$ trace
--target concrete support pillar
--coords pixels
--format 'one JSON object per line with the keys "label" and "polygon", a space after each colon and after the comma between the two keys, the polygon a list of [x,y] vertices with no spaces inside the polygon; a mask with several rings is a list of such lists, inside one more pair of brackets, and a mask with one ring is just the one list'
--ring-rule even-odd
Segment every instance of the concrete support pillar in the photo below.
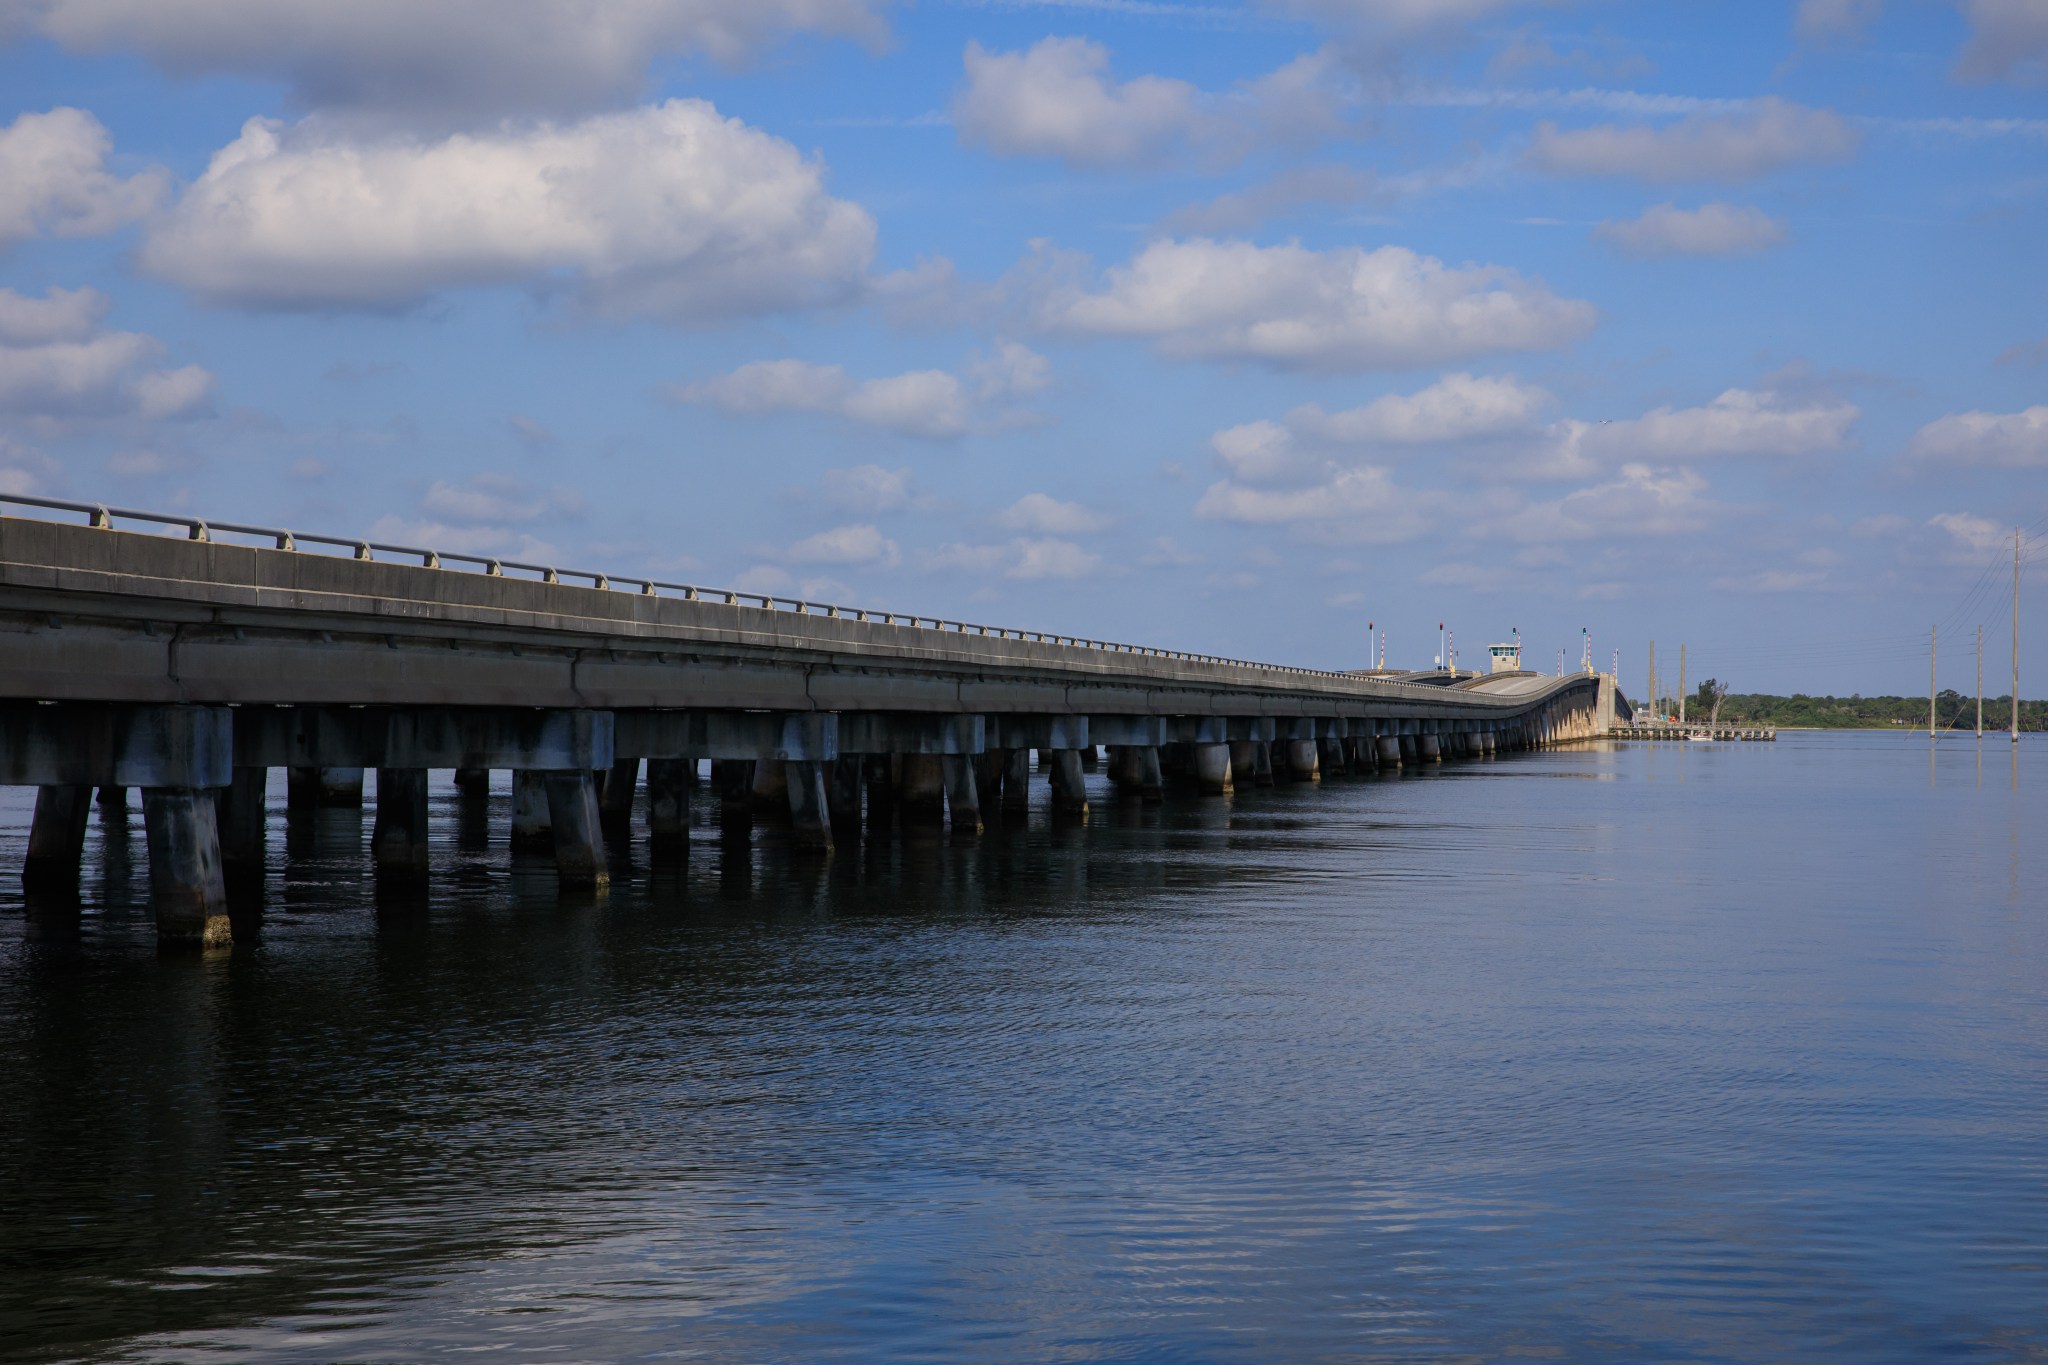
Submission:
{"label": "concrete support pillar", "polygon": [[553,846],[545,773],[520,769],[513,774],[513,803],[510,842],[512,850],[526,852],[545,852]]}
{"label": "concrete support pillar", "polygon": [[1002,804],[1005,811],[1020,815],[1028,809],[1030,797],[1031,750],[1026,747],[1006,751],[1003,781]]}
{"label": "concrete support pillar", "polygon": [[1497,750],[1497,734],[1491,730],[1486,730],[1478,733],[1476,737],[1479,741],[1481,753],[1488,756],[1495,754]]}
{"label": "concrete support pillar", "polygon": [[1360,774],[1368,774],[1376,771],[1378,764],[1378,739],[1372,735],[1362,735],[1354,738],[1352,742],[1353,772]]}
{"label": "concrete support pillar", "polygon": [[1416,762],[1420,759],[1416,735],[1404,733],[1398,736],[1399,760],[1404,765]]}
{"label": "concrete support pillar", "polygon": [[364,801],[364,768],[329,767],[319,769],[319,805],[331,808],[360,808]]}
{"label": "concrete support pillar", "polygon": [[989,750],[972,757],[976,779],[979,809],[992,813],[1000,809],[1007,755],[1005,750]]}
{"label": "concrete support pillar", "polygon": [[381,879],[397,881],[424,881],[429,872],[428,820],[428,770],[421,768],[381,768],[377,770],[377,803],[371,844],[376,875]]}
{"label": "concrete support pillar", "polygon": [[656,858],[672,860],[687,855],[691,789],[694,785],[696,762],[690,759],[648,759],[646,773],[647,795],[647,820],[651,851]]}
{"label": "concrete support pillar", "polygon": [[482,799],[488,797],[490,788],[490,771],[484,768],[457,768],[454,775],[454,783],[460,795],[466,799]]}
{"label": "concrete support pillar", "polygon": [[1230,744],[1197,744],[1193,754],[1196,784],[1204,794],[1225,794],[1233,789],[1233,774]]}
{"label": "concrete support pillar", "polygon": [[866,756],[862,761],[866,801],[866,822],[870,834],[887,833],[895,827],[897,815],[897,787],[893,755],[880,754]]}
{"label": "concrete support pillar", "polygon": [[1417,737],[1418,756],[1422,762],[1440,762],[1442,758],[1441,738],[1435,733],[1424,733]]}
{"label": "concrete support pillar", "polygon": [[905,828],[935,829],[943,826],[946,776],[940,755],[905,754],[900,756],[898,803],[901,822]]}
{"label": "concrete support pillar", "polygon": [[1403,765],[1404,757],[1400,737],[1393,734],[1382,734],[1377,737],[1378,758],[1381,768],[1399,769]]}
{"label": "concrete support pillar", "polygon": [[796,843],[803,848],[829,852],[834,847],[826,779],[826,762],[791,760],[783,764],[791,824]]}
{"label": "concrete support pillar", "polygon": [[640,761],[639,757],[617,758],[605,778],[600,803],[601,814],[607,831],[616,837],[627,835],[630,830],[630,817],[639,779]]}
{"label": "concrete support pillar", "polygon": [[125,786],[104,785],[98,788],[97,802],[100,807],[125,811],[128,804],[128,790]]}
{"label": "concrete support pillar", "polygon": [[779,823],[787,819],[791,808],[787,789],[788,779],[785,762],[777,759],[760,759],[753,764],[752,796],[755,814]]}
{"label": "concrete support pillar", "polygon": [[1109,746],[1109,776],[1114,787],[1120,792],[1135,795],[1140,784],[1136,746]]}
{"label": "concrete support pillar", "polygon": [[1071,749],[1051,750],[1050,783],[1052,791],[1052,808],[1055,815],[1066,817],[1084,817],[1089,813],[1079,751]]}
{"label": "concrete support pillar", "polygon": [[1233,781],[1250,784],[1256,782],[1256,743],[1251,741],[1234,741],[1228,744]]}
{"label": "concrete support pillar", "polygon": [[142,797],[149,850],[151,886],[160,943],[169,946],[215,947],[228,945],[232,938],[216,822],[215,800],[211,791],[187,788],[144,788]]}
{"label": "concrete support pillar", "polygon": [[[265,870],[266,796],[268,770],[260,767],[237,767],[233,769],[231,785],[216,791],[216,824],[225,876],[231,881],[242,882],[261,878]],[[379,800],[381,813],[384,797],[380,778]]]}
{"label": "concrete support pillar", "polygon": [[1100,751],[1099,746],[1089,745],[1078,751],[1081,757],[1081,763],[1084,772],[1097,772],[1100,765]]}
{"label": "concrete support pillar", "polygon": [[976,780],[974,755],[945,755],[942,762],[951,829],[956,834],[980,835],[983,828],[978,786]]}
{"label": "concrete support pillar", "polygon": [[1254,744],[1252,774],[1256,785],[1262,787],[1272,787],[1275,781],[1271,743],[1257,740]]}
{"label": "concrete support pillar", "polygon": [[1346,760],[1343,741],[1336,739],[1326,739],[1318,741],[1319,757],[1319,769],[1322,773],[1340,775],[1349,771],[1349,766]]}
{"label": "concrete support pillar", "polygon": [[562,888],[603,893],[609,889],[609,874],[595,779],[590,772],[579,770],[548,772],[545,779],[554,855]]}
{"label": "concrete support pillar", "polygon": [[841,756],[831,761],[828,774],[827,791],[830,821],[836,837],[858,839],[862,826],[863,794],[862,789],[862,759],[858,756]]}
{"label": "concrete support pillar", "polygon": [[713,782],[719,794],[721,827],[729,834],[751,829],[754,797],[755,765],[754,760],[714,760],[712,767]]}
{"label": "concrete support pillar", "polygon": [[1288,764],[1294,779],[1300,781],[1320,781],[1318,746],[1316,741],[1309,740],[1288,741]]}
{"label": "concrete support pillar", "polygon": [[22,876],[24,887],[36,890],[77,890],[93,789],[86,785],[50,785],[39,788]]}

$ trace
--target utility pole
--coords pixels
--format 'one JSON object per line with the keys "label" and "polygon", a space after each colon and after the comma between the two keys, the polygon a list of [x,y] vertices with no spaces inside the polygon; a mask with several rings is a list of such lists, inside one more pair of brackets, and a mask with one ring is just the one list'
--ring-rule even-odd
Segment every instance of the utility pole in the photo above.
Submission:
{"label": "utility pole", "polygon": [[1929,734],[1931,743],[1937,737],[1936,714],[1936,665],[1938,650],[1938,625],[1930,629],[1930,691]]}
{"label": "utility pole", "polygon": [[1658,688],[1654,639],[1649,644],[1647,698],[1649,709],[1653,717],[1659,711]]}
{"label": "utility pole", "polygon": [[1686,722],[1686,645],[1681,643],[1677,706],[1677,720],[1682,725]]}
{"label": "utility pole", "polygon": [[1983,629],[1981,623],[1977,628],[1976,670],[1977,678],[1976,721],[1976,737],[1980,742],[1983,734]]}
{"label": "utility pole", "polygon": [[2014,538],[2013,602],[2012,613],[2012,679],[2010,717],[2009,721],[2011,742],[2017,745],[2019,733],[2018,717],[2019,709],[2019,623],[2020,551],[2021,531],[2016,527]]}
{"label": "utility pole", "polygon": [[1369,671],[1375,667],[1374,654],[1375,622],[1368,621],[1368,650],[1367,667]]}

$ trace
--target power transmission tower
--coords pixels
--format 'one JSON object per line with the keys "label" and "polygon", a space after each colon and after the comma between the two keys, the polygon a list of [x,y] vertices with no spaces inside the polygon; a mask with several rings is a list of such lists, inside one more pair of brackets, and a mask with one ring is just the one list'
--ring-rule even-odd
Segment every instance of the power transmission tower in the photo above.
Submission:
{"label": "power transmission tower", "polygon": [[1976,717],[1976,737],[1980,742],[1983,734],[1983,629],[1981,623],[1977,628],[1976,670],[1977,680]]}

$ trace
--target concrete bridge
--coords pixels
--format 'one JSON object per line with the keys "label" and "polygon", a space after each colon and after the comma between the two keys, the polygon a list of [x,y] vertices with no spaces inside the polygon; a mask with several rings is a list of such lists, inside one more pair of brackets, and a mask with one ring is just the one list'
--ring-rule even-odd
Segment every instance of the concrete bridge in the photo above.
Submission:
{"label": "concrete bridge", "polygon": [[610,877],[605,839],[623,840],[644,763],[648,837],[655,858],[682,856],[704,761],[728,831],[765,817],[788,823],[799,849],[921,824],[971,834],[1024,808],[1036,752],[1057,820],[1086,818],[1084,775],[1105,745],[1115,788],[1136,800],[1504,753],[1597,736],[1612,724],[1617,694],[1605,675],[1504,675],[1447,687],[720,590],[50,500],[0,498],[35,514],[0,516],[0,783],[40,788],[23,877],[43,887],[76,887],[90,804],[141,787],[158,930],[164,942],[225,943],[228,895],[243,875],[261,876],[268,770],[288,768],[291,806],[361,801],[364,769],[377,770],[373,855],[380,881],[428,877],[428,771],[451,768],[466,795],[487,792],[489,769],[514,772],[513,842],[552,848],[564,888],[601,891]]}

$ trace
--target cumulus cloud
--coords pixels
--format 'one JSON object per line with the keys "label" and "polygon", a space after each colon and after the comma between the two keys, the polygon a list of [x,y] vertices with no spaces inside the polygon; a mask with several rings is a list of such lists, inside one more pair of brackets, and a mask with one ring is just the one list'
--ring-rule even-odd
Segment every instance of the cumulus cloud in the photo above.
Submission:
{"label": "cumulus cloud", "polygon": [[1753,180],[1796,165],[1845,160],[1854,155],[1861,141],[1858,131],[1832,111],[1809,108],[1774,97],[1764,97],[1733,116],[1696,114],[1663,126],[1609,124],[1565,131],[1549,120],[1537,125],[1528,153],[1531,163],[1550,174],[1573,176],[1624,176],[1654,183]]}
{"label": "cumulus cloud", "polygon": [[1398,487],[1387,469],[1377,466],[1335,467],[1322,482],[1298,487],[1256,487],[1226,479],[1210,485],[1193,509],[1198,518],[1248,525],[1290,527],[1313,540],[1385,545],[1413,540],[1429,530],[1434,521],[1426,501]]}
{"label": "cumulus cloud", "polygon": [[900,562],[900,548],[873,524],[850,524],[823,531],[796,542],[784,554],[790,563],[806,565],[874,566],[893,566]]}
{"label": "cumulus cloud", "polygon": [[1113,524],[1110,518],[1075,502],[1057,500],[1043,493],[1030,493],[1019,499],[997,517],[997,522],[1008,529],[1057,536],[1093,533]]}
{"label": "cumulus cloud", "polygon": [[1973,83],[2003,81],[2018,85],[2048,84],[2048,4],[2041,0],[1961,0],[1961,8],[1971,27],[1970,37],[1955,66],[1956,78]]}
{"label": "cumulus cloud", "polygon": [[962,141],[1001,156],[1052,156],[1076,165],[1101,167],[1145,161],[1203,135],[1212,126],[1197,88],[1187,82],[1146,75],[1118,83],[1109,73],[1108,49],[1086,39],[1049,37],[1023,52],[993,53],[970,41],[965,52],[966,84],[952,102],[952,119]]}
{"label": "cumulus cloud", "polygon": [[519,524],[532,522],[551,515],[576,515],[584,509],[581,496],[566,488],[539,490],[512,476],[485,472],[459,484],[436,480],[422,498],[421,511],[439,520],[462,525],[493,523]]}
{"label": "cumulus cloud", "polygon": [[1538,416],[1551,400],[1548,392],[1513,379],[1452,373],[1414,394],[1388,394],[1360,407],[1332,413],[1314,404],[1294,408],[1281,422],[1263,420],[1220,430],[1211,439],[1212,448],[1235,478],[1252,484],[1321,480],[1336,464],[1333,449],[1417,447],[1479,441],[1533,430]]}
{"label": "cumulus cloud", "polygon": [[1604,221],[1594,232],[1630,256],[1648,257],[1681,255],[1716,256],[1759,253],[1786,239],[1785,225],[1756,207],[1717,202],[1685,210],[1668,203],[1652,207],[1636,219]]}
{"label": "cumulus cloud", "polygon": [[911,506],[910,467],[904,466],[892,470],[873,464],[866,464],[850,468],[829,470],[821,478],[821,492],[827,502],[846,511],[865,514],[875,514],[902,510]]}
{"label": "cumulus cloud", "polygon": [[724,375],[667,390],[677,401],[715,407],[730,415],[763,415],[781,412],[813,412],[921,439],[952,440],[969,433],[981,405],[993,404],[1044,388],[1048,371],[1043,357],[1015,343],[1002,343],[995,354],[970,364],[972,386],[942,369],[918,371],[855,382],[841,366],[790,360],[752,362]]}
{"label": "cumulus cloud", "polygon": [[73,52],[134,52],[175,75],[226,74],[284,81],[301,107],[366,110],[415,118],[582,112],[635,97],[653,59],[667,53],[703,53],[723,62],[742,62],[788,32],[814,32],[880,43],[886,32],[871,0],[608,0],[603,5],[563,4],[554,0],[88,0],[8,0],[0,16]]}
{"label": "cumulus cloud", "polygon": [[1795,29],[1800,40],[1808,44],[1860,40],[1881,15],[1884,0],[1799,0],[1795,15]]}
{"label": "cumulus cloud", "polygon": [[725,375],[669,390],[678,401],[715,407],[730,415],[763,415],[781,412],[807,412],[828,415],[918,438],[940,440],[956,439],[967,432],[973,408],[968,393],[955,376],[943,371],[927,370],[856,382],[841,367],[793,360],[751,362]]}
{"label": "cumulus cloud", "polygon": [[971,41],[964,54],[965,82],[952,101],[949,116],[962,142],[1000,156],[1049,157],[1083,169],[1152,165],[1198,149],[1208,159],[1236,160],[1262,142],[1299,143],[1341,132],[1358,92],[1342,61],[1331,51],[1308,52],[1271,72],[1222,93],[1204,91],[1186,81],[1149,75],[1119,81],[1111,72],[1108,49],[1084,38],[1047,37],[1022,52],[992,52]]}
{"label": "cumulus cloud", "polygon": [[1597,423],[1569,420],[1552,428],[1557,473],[1576,472],[1624,461],[1674,463],[1729,457],[1795,457],[1843,448],[1861,411],[1855,405],[1825,396],[1801,399],[1770,391],[1728,389],[1705,405],[1688,408],[1660,407],[1638,418]]}
{"label": "cumulus cloud", "polygon": [[1003,544],[977,544],[957,543],[945,545],[925,556],[925,566],[929,571],[1001,576],[1016,580],[1070,580],[1086,577],[1103,568],[1103,557],[1071,541],[1054,538],[1021,537]]}
{"label": "cumulus cloud", "polygon": [[440,552],[490,557],[545,565],[554,563],[560,557],[556,545],[517,528],[484,523],[454,524],[444,521],[387,514],[372,523],[366,535],[369,540]]}
{"label": "cumulus cloud", "polygon": [[1591,303],[1564,298],[1502,266],[1451,266],[1401,247],[1313,249],[1198,238],[1150,243],[1130,263],[1107,270],[1097,290],[1055,279],[1035,302],[1038,325],[1067,334],[1145,338],[1172,359],[1251,360],[1281,368],[1328,372],[1424,366],[1503,351],[1545,349],[1569,344],[1593,328],[1597,313]]}
{"label": "cumulus cloud", "polygon": [[2048,405],[2036,405],[2014,413],[1971,411],[1947,415],[1923,427],[1910,442],[1909,453],[1923,460],[1968,466],[2019,469],[2048,468]]}
{"label": "cumulus cloud", "polygon": [[1575,490],[1560,499],[1533,504],[1502,520],[1497,530],[1511,540],[1536,543],[1608,538],[1683,535],[1705,530],[1720,509],[1704,496],[1707,486],[1703,477],[1688,469],[1657,468],[1641,463],[1624,465],[1613,480]]}
{"label": "cumulus cloud", "polygon": [[158,168],[123,178],[110,173],[105,166],[113,145],[109,133],[90,112],[61,106],[46,113],[23,113],[0,131],[0,252],[45,233],[63,236],[88,236],[111,231],[150,212],[162,200],[169,178]]}
{"label": "cumulus cloud", "polygon": [[150,365],[165,349],[157,339],[140,333],[102,330],[99,325],[107,309],[107,299],[96,291],[51,289],[38,299],[0,288],[0,412],[53,419],[134,416],[163,419],[198,412],[211,398],[214,376],[196,365],[167,370]]}
{"label": "cumulus cloud", "polygon": [[1947,533],[1957,549],[1968,552],[1973,562],[1975,557],[2007,543],[2008,529],[2004,524],[1986,518],[1965,513],[1941,513],[1928,518],[1928,525]]}
{"label": "cumulus cloud", "polygon": [[825,193],[822,167],[783,141],[720,114],[701,100],[673,100],[659,106],[562,125],[540,124],[429,140],[357,136],[315,119],[289,128],[272,119],[252,119],[148,234],[140,258],[145,269],[215,302],[261,308],[400,309],[453,287],[510,284],[571,289],[584,306],[601,316],[690,322],[831,303],[858,293],[874,249],[875,225],[863,208]]}

